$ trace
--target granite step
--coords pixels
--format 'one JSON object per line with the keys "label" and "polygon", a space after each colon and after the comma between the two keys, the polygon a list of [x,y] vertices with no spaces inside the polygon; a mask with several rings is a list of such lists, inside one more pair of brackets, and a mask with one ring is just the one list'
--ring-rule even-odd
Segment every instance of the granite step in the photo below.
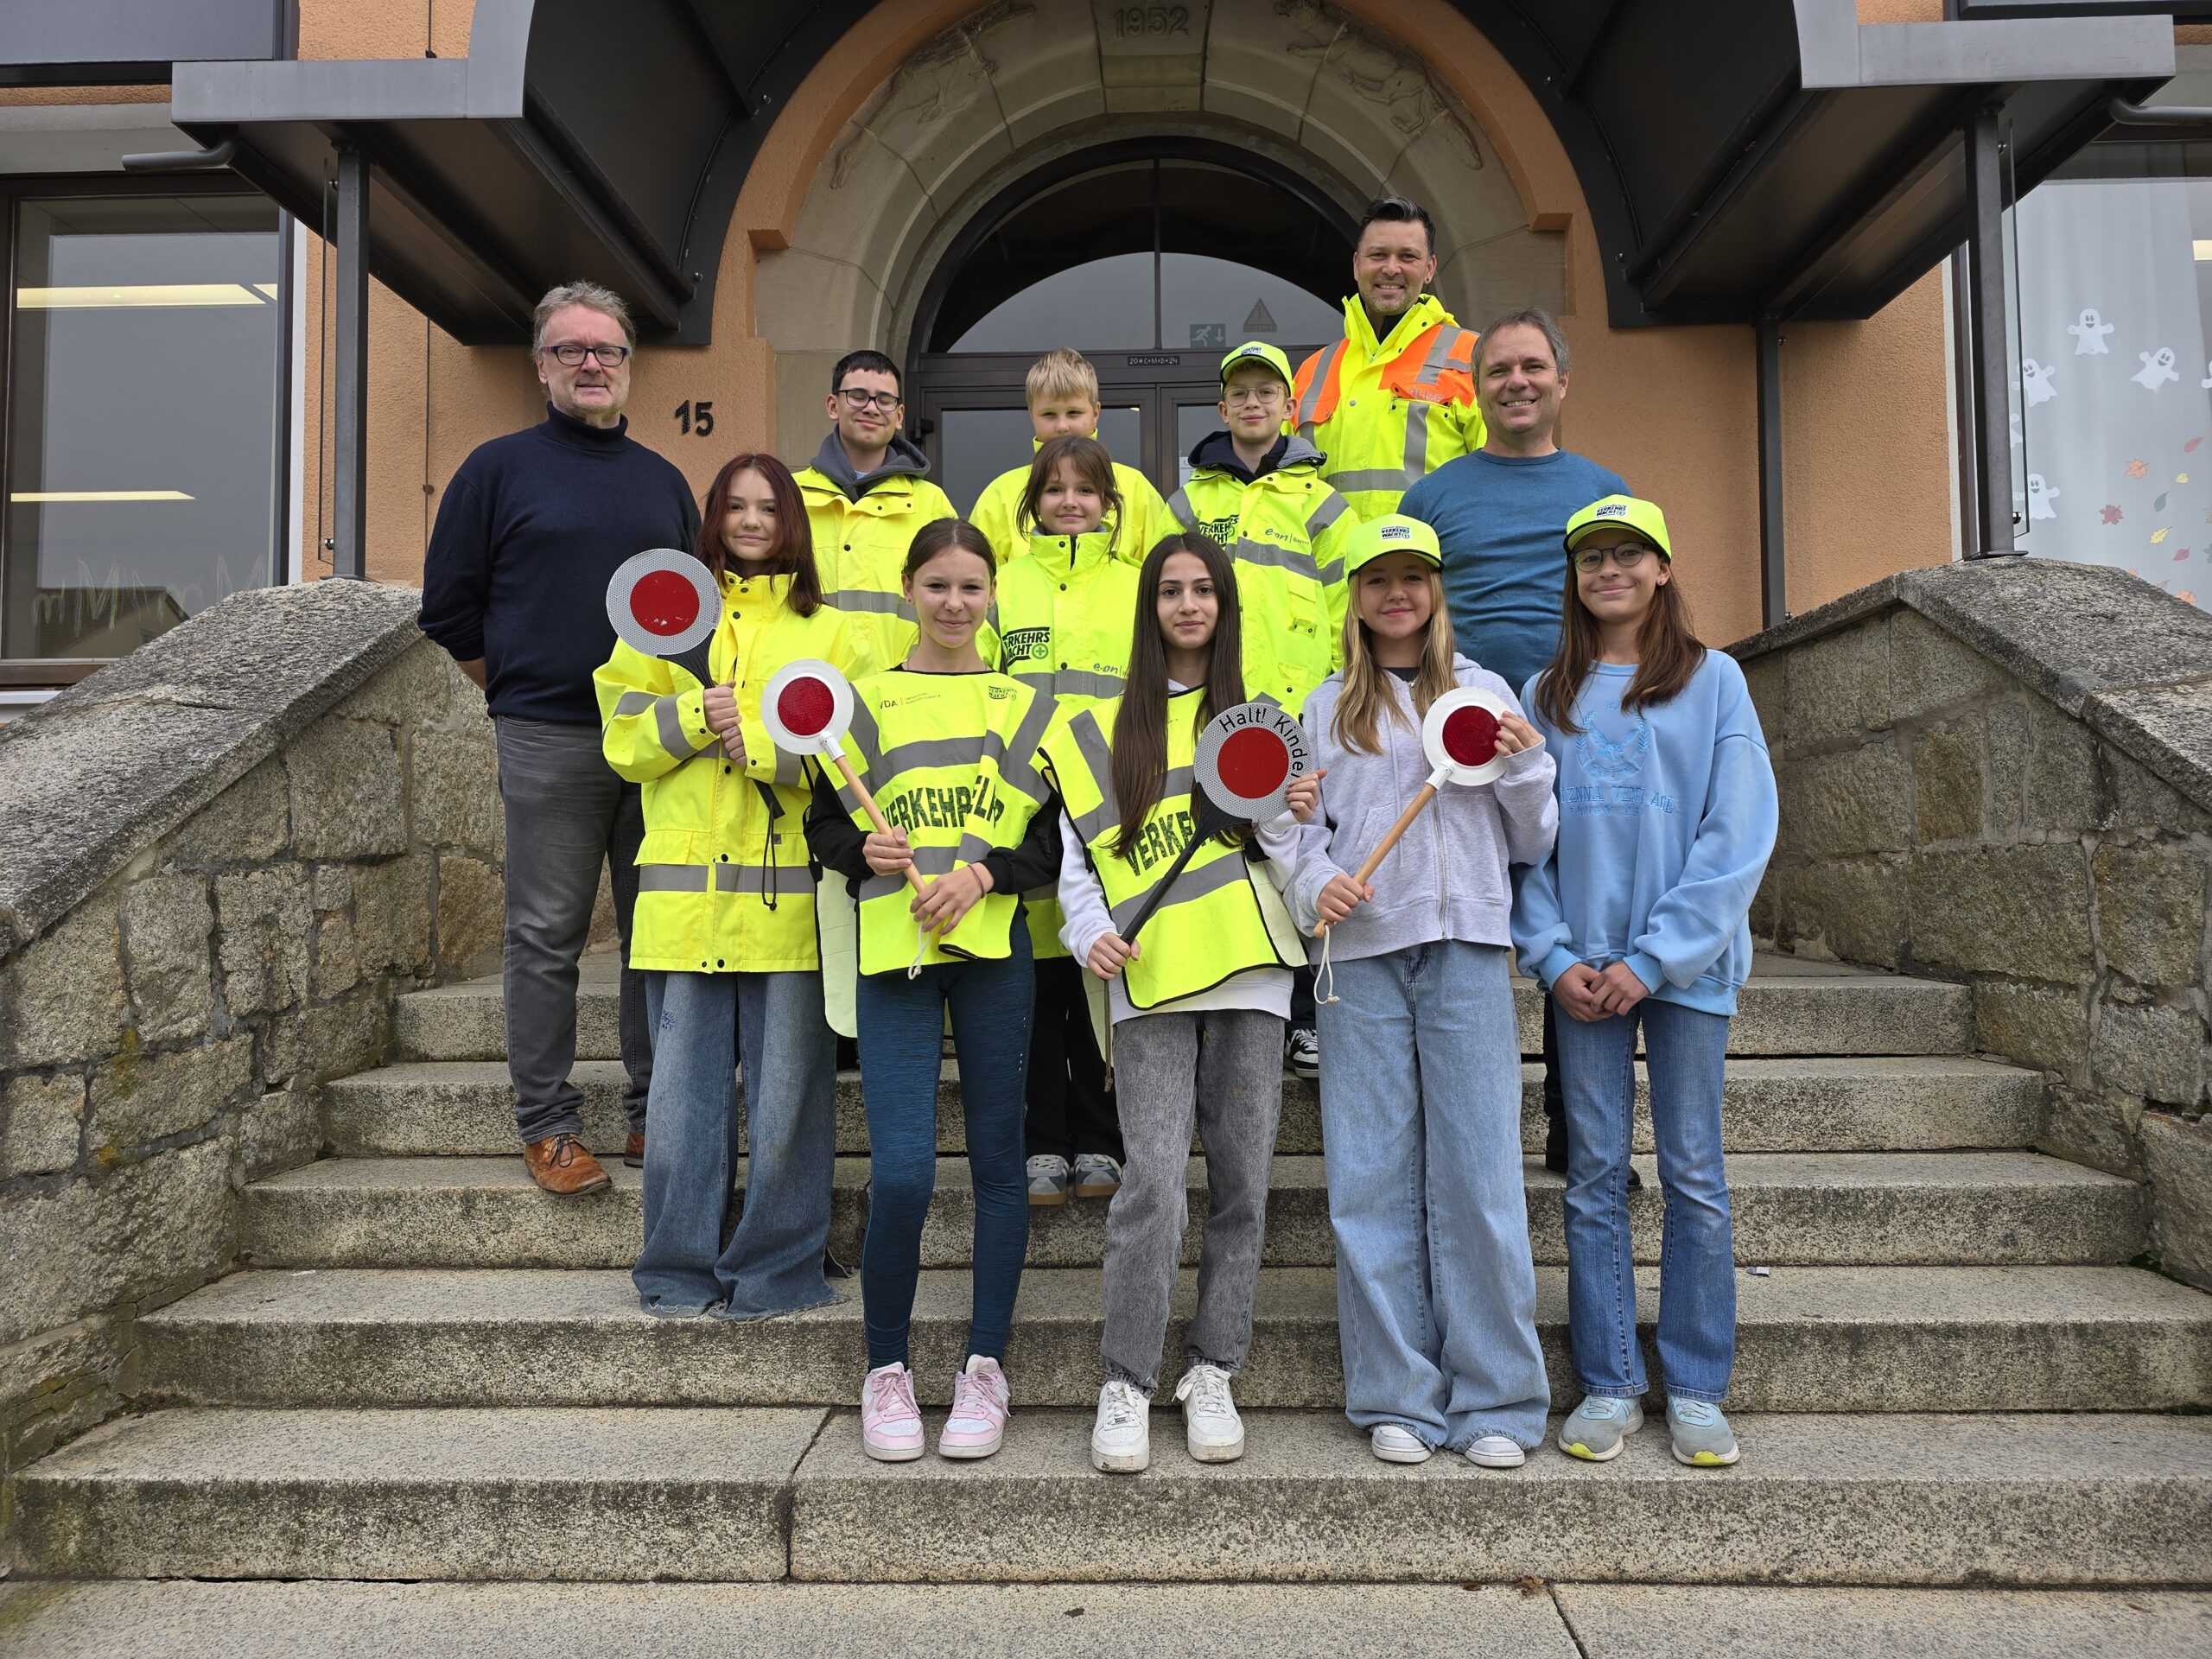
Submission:
{"label": "granite step", "polygon": [[[1960,1056],[1902,1057],[1784,1057],[1729,1061],[1724,1096],[1724,1135],[1728,1151],[1856,1151],[2021,1147],[2033,1141],[2044,1086],[2040,1073]],[[400,1063],[335,1081],[324,1089],[325,1133],[331,1149],[343,1155],[513,1155],[517,1153],[510,1077],[500,1060]],[[601,1154],[620,1152],[629,1129],[620,1103],[626,1077],[618,1061],[580,1061],[570,1076],[582,1094],[586,1143]],[[1278,1153],[1309,1155],[1321,1151],[1318,1085],[1311,1081],[1286,1077]],[[838,1152],[855,1155],[868,1149],[858,1072],[840,1072],[836,1094]],[[957,1154],[964,1146],[957,1069],[948,1061],[939,1094],[939,1151]],[[1540,1065],[1523,1065],[1523,1148],[1540,1153],[1543,1143]],[[1638,1103],[1637,1148],[1651,1150],[1648,1109]]]}
{"label": "granite step", "polygon": [[167,1410],[113,1421],[16,1476],[13,1551],[20,1572],[55,1578],[675,1580],[792,1578],[810,1581],[1498,1581],[1573,1567],[1580,1580],[1789,1585],[2193,1586],[2212,1583],[2212,1421],[2144,1415],[1737,1415],[1745,1461],[1728,1471],[1683,1468],[1649,1427],[1614,1464],[1592,1466],[1541,1448],[1521,1470],[1484,1471],[1448,1455],[1413,1468],[1380,1464],[1338,1412],[1250,1412],[1243,1461],[1201,1466],[1184,1455],[1162,1412],[1154,1468],[1136,1478],[1097,1476],[1087,1465],[1088,1411],[1017,1411],[1004,1451],[982,1464],[869,1462],[849,1410]]}
{"label": "granite step", "polygon": [[[626,1273],[610,1270],[336,1269],[241,1271],[138,1319],[143,1387],[149,1396],[234,1406],[643,1406],[847,1404],[867,1366],[858,1286],[847,1282],[836,1304],[769,1321],[658,1320],[641,1313]],[[1730,1400],[1739,1409],[1789,1412],[2003,1410],[2148,1411],[2212,1405],[2212,1297],[2135,1268],[1776,1268],[1768,1277],[1738,1271],[1738,1357]],[[1333,1271],[1270,1267],[1261,1273],[1255,1341],[1237,1394],[1253,1407],[1338,1407],[1343,1397]],[[1103,1289],[1096,1270],[1062,1268],[1025,1274],[1006,1362],[1019,1408],[1095,1403]],[[912,1353],[924,1399],[944,1401],[966,1343],[971,1281],[965,1271],[929,1270],[918,1287]],[[1539,1268],[1537,1314],[1556,1405],[1575,1398],[1567,1345],[1565,1270]],[[1172,1384],[1195,1298],[1195,1274],[1179,1274],[1165,1350]],[[1656,1269],[1637,1273],[1647,1349],[1657,1307]]]}
{"label": "granite step", "polygon": [[[1770,1265],[2109,1263],[2127,1261],[2146,1247],[2140,1187],[2120,1178],[2029,1152],[1737,1154],[1728,1164],[1738,1259]],[[477,1267],[628,1268],[642,1238],[642,1174],[615,1164],[613,1190],[579,1199],[554,1198],[535,1186],[519,1157],[330,1159],[264,1179],[245,1189],[243,1249],[249,1262],[270,1267]],[[1335,1260],[1322,1158],[1283,1154],[1274,1166],[1264,1262],[1279,1266],[1327,1266]],[[1106,1203],[1073,1200],[1063,1207],[1033,1209],[1027,1261],[1032,1267],[1080,1267],[1103,1261]],[[921,1247],[925,1268],[964,1267],[971,1260],[974,1187],[965,1159],[943,1158]],[[856,1262],[868,1211],[868,1160],[839,1158],[834,1174],[831,1249],[842,1262]],[[1523,1169],[1535,1260],[1564,1264],[1560,1178],[1531,1158]],[[1637,1261],[1658,1261],[1662,1205],[1654,1159],[1637,1160],[1646,1185],[1629,1201]],[[1204,1158],[1189,1165],[1183,1262],[1195,1266],[1208,1199]]]}
{"label": "granite step", "polygon": [[[1947,1054],[1969,1051],[1973,1034],[1968,994],[1965,987],[1771,953],[1758,953],[1731,1032],[1731,1053],[1748,1056]],[[395,1005],[395,1037],[402,1057],[427,1060],[499,1059],[505,1054],[504,1017],[496,976],[403,995]],[[577,1054],[582,1058],[611,1059],[620,1056],[616,1032],[616,963],[610,954],[588,956],[581,970]],[[1533,981],[1516,980],[1515,988],[1522,1050],[1532,1056],[1541,1051],[1541,994]]]}
{"label": "granite step", "polygon": [[1870,1653],[2013,1659],[2197,1659],[2212,1647],[2212,1593],[2186,1591],[2086,1591],[1662,1586],[1623,1584],[1191,1585],[487,1584],[136,1580],[0,1586],[0,1656],[7,1659],[661,1659],[679,1653],[772,1654],[781,1659],[849,1659],[855,1652],[1064,1659],[1077,1646],[1085,1659],[1159,1659],[1162,1630],[1182,1632],[1194,1650],[1227,1659],[1343,1659],[1343,1656],[1468,1654],[1488,1659],[1861,1659]]}

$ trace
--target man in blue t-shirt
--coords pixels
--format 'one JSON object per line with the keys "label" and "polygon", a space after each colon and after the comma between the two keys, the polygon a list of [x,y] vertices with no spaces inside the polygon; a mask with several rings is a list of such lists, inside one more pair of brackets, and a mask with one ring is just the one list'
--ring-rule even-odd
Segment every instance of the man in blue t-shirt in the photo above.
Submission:
{"label": "man in blue t-shirt", "polygon": [[[1528,308],[1500,318],[1482,332],[1476,364],[1477,397],[1486,429],[1483,448],[1447,462],[1406,491],[1400,511],[1435,528],[1443,554],[1442,582],[1459,651],[1517,688],[1549,663],[1558,647],[1567,564],[1562,542],[1567,522],[1578,510],[1607,495],[1632,493],[1617,473],[1558,447],[1555,435],[1569,378],[1569,346],[1555,319],[1540,308]],[[1545,1014],[1547,1166],[1564,1173],[1567,1147],[1554,1057],[1554,1016],[1548,998]]]}

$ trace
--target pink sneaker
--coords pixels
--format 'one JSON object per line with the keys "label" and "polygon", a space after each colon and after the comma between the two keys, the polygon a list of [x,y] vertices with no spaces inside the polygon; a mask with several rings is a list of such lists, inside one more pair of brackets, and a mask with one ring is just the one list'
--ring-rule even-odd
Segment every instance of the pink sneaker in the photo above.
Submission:
{"label": "pink sneaker", "polygon": [[914,1394],[912,1375],[905,1363],[895,1362],[869,1371],[864,1378],[861,1403],[861,1421],[864,1451],[868,1457],[878,1461],[907,1461],[922,1457],[926,1437]]}
{"label": "pink sneaker", "polygon": [[1000,1449],[1010,1409],[1008,1384],[997,1361],[981,1356],[970,1356],[963,1370],[955,1376],[953,1408],[938,1440],[938,1454],[945,1459],[970,1459],[988,1457]]}

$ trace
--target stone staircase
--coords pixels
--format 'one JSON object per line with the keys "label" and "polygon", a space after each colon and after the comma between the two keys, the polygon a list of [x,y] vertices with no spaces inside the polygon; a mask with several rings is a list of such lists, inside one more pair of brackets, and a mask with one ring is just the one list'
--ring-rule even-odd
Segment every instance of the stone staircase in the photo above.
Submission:
{"label": "stone staircase", "polygon": [[[1183,1456],[1173,1409],[1159,1414],[1150,1473],[1109,1480],[1089,1470],[1086,1431],[1096,1387],[1103,1205],[1037,1214],[1008,1363],[1017,1408],[1006,1451],[982,1465],[868,1462],[851,1406],[864,1363],[859,1300],[761,1325],[654,1321],[639,1313],[625,1271],[639,1231],[639,1176],[617,1167],[611,1193],[556,1202],[531,1188],[513,1148],[496,982],[460,984],[400,1000],[396,1063],[328,1088],[324,1158],[245,1192],[242,1269],[142,1319],[143,1413],[108,1423],[22,1473],[13,1493],[18,1569],[33,1579],[594,1580],[1501,1582],[1522,1577],[1689,1585],[2103,1586],[2212,1584],[2212,1297],[2128,1263],[2146,1247],[2142,1205],[2132,1183],[2030,1152],[2043,1090],[2038,1075],[1970,1057],[1967,999],[1958,987],[1763,957],[1735,1027],[1725,1117],[1737,1212],[1741,1328],[1732,1410],[1747,1456],[1726,1473],[1681,1469],[1650,1429],[1604,1469],[1540,1452],[1520,1471],[1481,1471],[1445,1457],[1411,1471],[1376,1463],[1344,1417],[1315,1089],[1287,1083],[1252,1363],[1238,1385],[1251,1451],[1241,1464],[1203,1468]],[[925,1401],[944,1402],[964,1328],[970,1199],[950,1066],[914,1341]],[[1570,1401],[1559,1179],[1541,1168],[1536,1068],[1528,1067],[1524,1126],[1541,1320],[1558,1402]],[[611,965],[588,963],[580,1043],[590,1141],[603,1153],[620,1146]],[[841,1078],[835,1239],[853,1257],[868,1206],[858,1081]],[[1660,1205],[1649,1160],[1634,1211],[1640,1261],[1656,1262]],[[1185,1264],[1195,1261],[1205,1188],[1194,1167]],[[1520,986],[1523,1052],[1536,1048],[1536,992]]]}

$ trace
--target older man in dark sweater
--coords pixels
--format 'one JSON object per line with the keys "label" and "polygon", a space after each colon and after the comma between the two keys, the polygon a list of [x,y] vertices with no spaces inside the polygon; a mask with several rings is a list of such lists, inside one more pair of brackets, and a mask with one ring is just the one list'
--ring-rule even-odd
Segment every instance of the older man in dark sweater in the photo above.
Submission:
{"label": "older man in dark sweater", "polygon": [[[607,1187],[609,1177],[582,1143],[582,1093],[568,1077],[575,1055],[577,961],[586,941],[602,864],[609,864],[626,959],[643,823],[638,792],[604,764],[592,676],[613,646],[605,595],[615,568],[641,550],[694,547],[700,519],[690,486],[671,462],[628,436],[623,415],[636,337],[623,301],[597,284],[573,283],[549,291],[536,309],[533,358],[550,404],[543,423],[482,444],[463,461],[445,493],[426,557],[421,627],[485,690],[494,722],[507,836],[503,998],[518,1128],[531,1173],[545,1191],[566,1196]],[[622,969],[620,1024],[630,1135],[625,1161],[640,1164],[652,1062],[642,976]]]}

